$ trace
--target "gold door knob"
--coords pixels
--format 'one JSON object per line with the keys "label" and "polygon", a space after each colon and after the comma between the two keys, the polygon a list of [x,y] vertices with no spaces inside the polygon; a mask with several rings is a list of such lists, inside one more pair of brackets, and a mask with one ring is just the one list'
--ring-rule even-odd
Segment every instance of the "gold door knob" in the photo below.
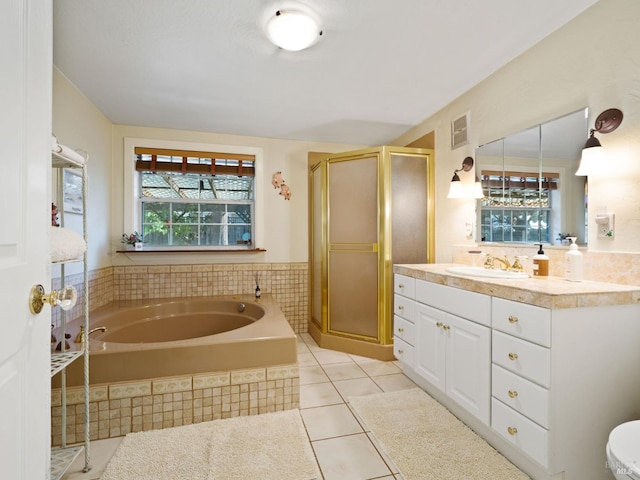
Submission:
{"label": "gold door knob", "polygon": [[450,328],[450,326],[448,325],[443,325],[443,329],[446,331],[448,331]]}
{"label": "gold door knob", "polygon": [[77,302],[77,290],[72,286],[65,287],[57,291],[53,290],[50,294],[46,294],[43,285],[36,285],[32,287],[29,298],[29,306],[31,313],[36,314],[40,313],[45,303],[46,303],[52,306],[58,306],[64,310],[69,310],[75,306]]}
{"label": "gold door knob", "polygon": [[518,322],[518,317],[516,316],[509,316],[508,319],[509,323],[510,323],[514,324]]}
{"label": "gold door knob", "polygon": [[518,431],[516,427],[508,427],[507,430],[509,434],[513,436],[517,434]]}
{"label": "gold door knob", "polygon": [[518,392],[514,390],[508,390],[508,394],[510,398],[516,398],[518,396]]}
{"label": "gold door knob", "polygon": [[516,361],[514,360],[518,359],[518,354],[516,353],[509,353],[508,356],[509,359],[513,361]]}

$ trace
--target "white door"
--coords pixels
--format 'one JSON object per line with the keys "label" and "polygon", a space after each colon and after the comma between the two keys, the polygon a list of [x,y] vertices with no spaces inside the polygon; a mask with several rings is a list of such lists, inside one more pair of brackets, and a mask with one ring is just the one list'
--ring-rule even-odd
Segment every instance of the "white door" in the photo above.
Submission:
{"label": "white door", "polygon": [[420,376],[444,392],[446,388],[445,354],[446,352],[446,334],[443,328],[446,314],[441,311],[416,302],[416,318],[417,334],[415,362],[415,369]]}
{"label": "white door", "polygon": [[489,424],[491,385],[490,366],[491,368],[490,328],[453,315],[446,314],[446,323],[450,328],[447,332],[448,340],[446,357],[446,392],[452,398],[486,424]]}
{"label": "white door", "polygon": [[42,284],[49,291],[50,275],[48,265],[50,217],[50,164],[52,49],[51,0],[1,0],[0,6],[0,209],[0,382],[0,478],[15,480],[34,480],[47,478],[49,474],[50,416],[50,310],[46,307],[40,315],[32,315],[27,307],[31,285]]}

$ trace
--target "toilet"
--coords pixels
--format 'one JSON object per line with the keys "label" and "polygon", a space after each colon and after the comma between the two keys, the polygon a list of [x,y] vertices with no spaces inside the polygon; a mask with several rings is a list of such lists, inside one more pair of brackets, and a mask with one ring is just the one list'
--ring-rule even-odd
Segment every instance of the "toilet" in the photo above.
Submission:
{"label": "toilet", "polygon": [[608,465],[617,480],[640,480],[640,420],[636,420],[619,425],[610,432],[609,438],[606,449]]}

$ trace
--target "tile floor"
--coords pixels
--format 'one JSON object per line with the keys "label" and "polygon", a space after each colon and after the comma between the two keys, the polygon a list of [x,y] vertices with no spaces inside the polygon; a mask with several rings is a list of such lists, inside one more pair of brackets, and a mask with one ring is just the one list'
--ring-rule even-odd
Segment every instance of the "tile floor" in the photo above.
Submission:
{"label": "tile floor", "polygon": [[[416,385],[402,373],[396,362],[385,362],[320,348],[307,333],[298,337],[298,356],[300,371],[300,412],[324,480],[398,480],[403,478],[390,461],[382,455],[369,434],[352,413],[348,401],[348,397],[411,388]],[[92,471],[82,474],[84,457],[79,458],[69,469],[63,480],[91,480],[99,478],[123,437],[92,442],[91,447]]]}

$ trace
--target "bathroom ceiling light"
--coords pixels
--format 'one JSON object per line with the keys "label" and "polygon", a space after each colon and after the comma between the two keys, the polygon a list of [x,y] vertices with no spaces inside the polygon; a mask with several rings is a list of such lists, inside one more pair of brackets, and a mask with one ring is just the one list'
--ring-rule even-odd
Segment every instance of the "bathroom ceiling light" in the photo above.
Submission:
{"label": "bathroom ceiling light", "polygon": [[461,168],[454,170],[453,176],[451,180],[448,198],[463,198],[468,197],[462,185],[458,172],[462,171],[466,172],[470,171],[474,164],[474,161],[472,157],[466,157],[463,161]]}
{"label": "bathroom ceiling light", "polygon": [[298,51],[309,47],[318,40],[322,33],[315,19],[303,12],[291,10],[279,10],[267,21],[266,28],[266,33],[271,42],[283,49],[291,51]]}
{"label": "bathroom ceiling light", "polygon": [[604,151],[600,142],[595,136],[596,132],[604,134],[612,132],[618,128],[622,121],[623,115],[619,109],[608,109],[601,113],[596,119],[594,128],[590,130],[590,135],[583,148],[582,155],[579,167],[575,174],[578,176],[586,176],[594,172],[595,170],[602,161],[604,157]]}

